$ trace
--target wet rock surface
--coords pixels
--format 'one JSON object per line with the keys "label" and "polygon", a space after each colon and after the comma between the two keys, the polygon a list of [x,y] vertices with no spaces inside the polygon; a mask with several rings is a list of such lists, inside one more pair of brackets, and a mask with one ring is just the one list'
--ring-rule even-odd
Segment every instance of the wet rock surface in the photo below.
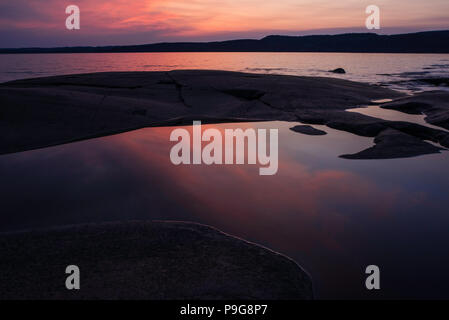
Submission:
{"label": "wet rock surface", "polygon": [[[289,258],[267,249],[223,233],[211,227],[192,223],[176,222],[137,222],[111,223],[65,227],[46,230],[0,234],[0,269],[0,299],[225,299],[313,299],[312,280],[305,271]],[[66,275],[65,271],[68,264],[80,267],[80,290],[67,290],[65,286]]]}

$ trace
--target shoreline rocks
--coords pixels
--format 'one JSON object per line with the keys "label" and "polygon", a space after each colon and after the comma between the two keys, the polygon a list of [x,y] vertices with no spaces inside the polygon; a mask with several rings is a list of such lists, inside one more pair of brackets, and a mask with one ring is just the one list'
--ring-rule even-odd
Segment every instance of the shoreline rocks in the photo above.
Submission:
{"label": "shoreline rocks", "polygon": [[[150,299],[154,300],[177,299],[237,299],[284,300],[313,299],[312,281],[309,275],[291,259],[265,248],[228,235],[208,226],[184,222],[137,222],[132,222],[80,225],[43,230],[0,234],[0,282],[2,287],[0,299]],[[80,290],[67,290],[65,286],[67,265],[77,265],[80,270]]]}
{"label": "shoreline rocks", "polygon": [[[377,86],[334,78],[308,77],[206,70],[176,70],[167,72],[113,72],[59,76],[42,78],[19,80],[0,84],[0,154],[12,153],[55,145],[147,127],[162,126],[191,125],[193,120],[200,120],[205,123],[268,121],[297,121],[307,124],[318,124],[364,136],[375,137],[387,129],[393,129],[421,140],[430,140],[449,148],[449,135],[447,131],[434,129],[402,121],[389,121],[345,111],[349,108],[372,104],[373,100],[394,99],[380,107],[416,114],[422,112],[426,114],[428,123],[449,129],[449,93],[440,91],[424,93],[410,97],[396,91]],[[369,153],[378,152],[377,158],[381,158],[381,154],[386,154],[390,157],[407,157],[427,151],[432,154],[436,150],[428,146],[423,149],[422,144],[408,143],[402,148],[394,148],[390,143],[380,143]]]}
{"label": "shoreline rocks", "polygon": [[415,137],[394,129],[385,129],[377,135],[374,140],[375,146],[372,147],[359,152],[355,154],[341,155],[340,158],[351,159],[391,159],[396,158],[399,153],[404,157],[413,157],[426,154],[438,153],[443,149],[421,140]]}
{"label": "shoreline rocks", "polygon": [[441,127],[449,130],[449,92],[441,91],[431,91],[427,92],[419,93],[412,96],[398,99],[392,102],[381,105],[381,108],[397,110],[398,111],[411,114],[425,114],[426,116],[425,121],[433,125]]}
{"label": "shoreline rocks", "polygon": [[332,78],[306,77],[205,70],[178,70],[167,72],[112,72],[58,76],[11,81],[0,84],[0,154],[16,152],[49,146],[151,126],[191,124],[190,119],[207,120],[211,123],[215,122],[270,121],[274,120],[295,121],[294,110],[299,109],[308,109],[343,110],[352,106],[369,104],[371,100],[403,96],[395,91],[367,84]]}
{"label": "shoreline rocks", "polygon": [[329,70],[329,72],[339,74],[346,74],[346,73],[345,69],[341,68],[337,68],[333,70]]}

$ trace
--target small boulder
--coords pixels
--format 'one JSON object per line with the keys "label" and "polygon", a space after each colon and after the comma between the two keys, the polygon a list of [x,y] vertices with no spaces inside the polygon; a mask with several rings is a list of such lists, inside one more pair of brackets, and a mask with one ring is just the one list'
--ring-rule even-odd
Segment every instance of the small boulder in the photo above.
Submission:
{"label": "small boulder", "polygon": [[346,73],[345,69],[341,68],[336,68],[338,69],[330,70],[329,72],[340,74],[344,74]]}

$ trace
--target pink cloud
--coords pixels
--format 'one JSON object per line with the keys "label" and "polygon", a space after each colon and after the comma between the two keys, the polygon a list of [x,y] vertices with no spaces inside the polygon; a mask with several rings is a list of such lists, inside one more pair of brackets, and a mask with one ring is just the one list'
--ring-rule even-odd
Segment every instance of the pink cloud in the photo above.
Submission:
{"label": "pink cloud", "polygon": [[[69,3],[58,0],[17,0],[12,2],[0,4],[0,25],[4,31],[0,33],[0,37],[12,43],[19,42],[26,38],[39,37],[34,41],[44,43],[69,43],[110,44],[112,40],[117,44],[144,43],[169,40],[200,39],[221,37],[246,37],[252,35],[265,35],[273,33],[283,33],[288,34],[315,29],[337,30],[344,28],[363,29],[365,16],[363,3],[354,0],[336,1],[294,0],[273,1],[237,0],[228,1],[218,0],[156,0],[144,1],[122,0],[100,0],[96,1],[78,0]],[[447,19],[442,19],[441,12],[449,12],[449,1],[430,0],[424,4],[421,2],[405,0],[391,1],[379,0],[382,16],[382,27],[387,28],[448,28]],[[70,4],[79,5],[81,12],[81,30],[69,34],[65,28],[65,7]]]}

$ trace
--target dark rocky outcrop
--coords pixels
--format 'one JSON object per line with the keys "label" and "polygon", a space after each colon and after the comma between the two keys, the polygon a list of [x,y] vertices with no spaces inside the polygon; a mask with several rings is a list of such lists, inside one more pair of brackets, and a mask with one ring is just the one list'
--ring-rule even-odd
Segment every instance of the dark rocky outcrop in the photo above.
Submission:
{"label": "dark rocky outcrop", "polygon": [[[401,121],[390,121],[364,115],[359,113],[336,110],[331,111],[327,110],[296,110],[295,114],[299,121],[314,124],[326,125],[334,129],[345,131],[361,136],[372,137],[376,137],[377,139],[375,148],[370,148],[369,152],[363,152],[350,156],[344,155],[343,158],[362,159],[382,159],[408,157],[439,152],[444,149],[436,147],[431,144],[424,141],[427,140],[437,143],[444,147],[449,148],[449,132],[428,127],[413,123]],[[400,147],[400,142],[404,142],[404,146]]]}
{"label": "dark rocky outcrop", "polygon": [[331,78],[285,76],[253,74],[221,71],[179,70],[170,72],[122,72],[70,75],[14,81],[0,84],[0,154],[14,152],[63,143],[150,126],[192,124],[192,119],[206,122],[280,120],[293,121],[297,119],[292,112],[297,109],[333,109],[343,110],[350,106],[368,104],[371,100],[402,96],[394,91],[365,84]]}
{"label": "dark rocky outcrop", "polygon": [[325,135],[327,134],[325,131],[317,129],[311,126],[307,125],[298,125],[291,128],[289,129],[291,130],[295,132],[296,132],[308,135]]}
{"label": "dark rocky outcrop", "polygon": [[414,81],[423,82],[425,82],[424,83],[436,86],[448,86],[449,84],[449,78],[421,78]]}
{"label": "dark rocky outcrop", "polygon": [[449,130],[449,92],[445,91],[432,91],[428,92],[419,93],[415,95],[398,99],[392,102],[381,105],[381,108],[392,109],[407,113],[416,114],[425,114],[426,116],[425,120],[432,125],[439,126]]}
{"label": "dark rocky outcrop", "polygon": [[[286,257],[270,250],[228,235],[210,227],[198,224],[178,222],[128,222],[66,227],[48,230],[0,234],[0,299],[192,299],[288,299],[313,299],[312,281],[307,273],[293,261]],[[65,286],[66,277],[65,270],[68,265],[76,265],[81,269],[80,290],[67,290]]]}
{"label": "dark rocky outcrop", "polygon": [[351,159],[382,159],[397,158],[399,154],[402,157],[412,157],[426,154],[439,153],[442,149],[420,139],[397,130],[393,129],[386,129],[376,136],[374,140],[375,146],[354,154],[341,156],[342,158]]}
{"label": "dark rocky outcrop", "polygon": [[341,68],[337,68],[333,70],[328,71],[330,72],[338,74],[344,74],[346,73],[345,69]]}
{"label": "dark rocky outcrop", "polygon": [[[429,123],[449,129],[449,93],[439,91],[423,93],[410,97],[392,90],[376,86],[333,78],[307,77],[200,70],[179,70],[167,72],[122,72],[70,75],[13,81],[0,84],[0,154],[20,151],[48,146],[150,126],[190,125],[194,119],[208,123],[283,120],[298,121],[308,124],[323,124],[329,127],[363,136],[376,137],[387,129],[393,129],[420,140],[429,140],[449,148],[448,132],[412,123],[400,121],[388,121],[352,112],[346,112],[347,108],[372,104],[373,100],[387,99],[397,99],[380,106],[410,113],[425,113]],[[399,157],[407,157],[414,154],[421,154],[427,150],[431,153],[436,150],[414,143],[407,143],[403,149],[395,148],[389,143],[378,143],[373,152]],[[311,132],[310,128],[299,127],[294,130]]]}

